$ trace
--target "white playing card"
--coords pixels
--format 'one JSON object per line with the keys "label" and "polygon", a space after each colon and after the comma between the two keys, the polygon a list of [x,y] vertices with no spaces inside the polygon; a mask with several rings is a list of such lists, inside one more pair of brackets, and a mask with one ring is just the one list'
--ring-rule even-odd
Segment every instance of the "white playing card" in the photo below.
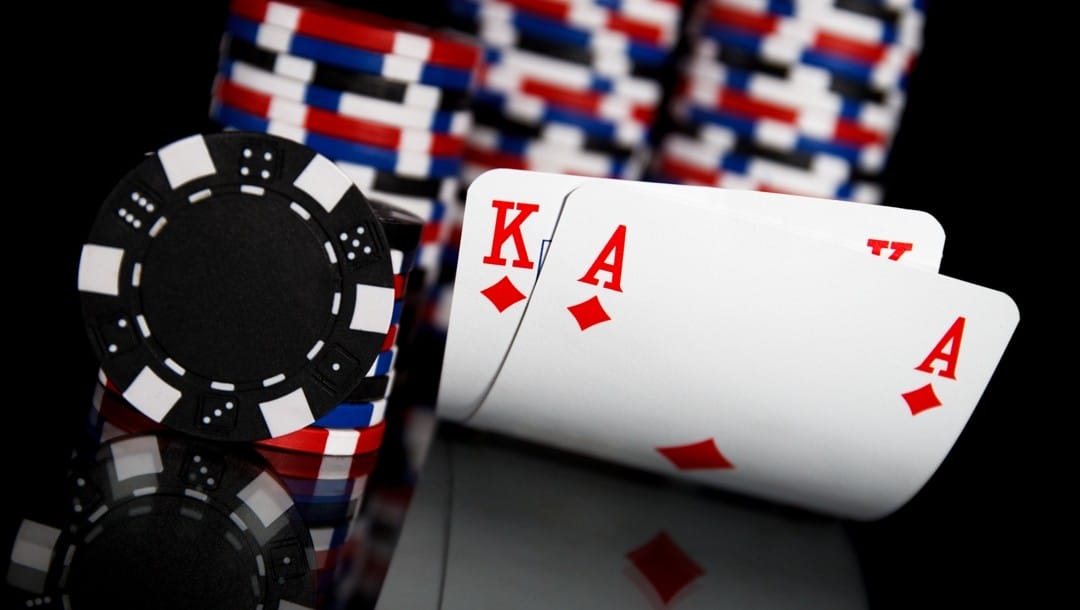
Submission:
{"label": "white playing card", "polygon": [[680,205],[700,208],[703,212],[734,216],[827,241],[928,270],[938,269],[944,244],[944,233],[934,217],[918,211],[784,195],[677,185],[630,182],[513,170],[491,170],[474,180],[468,191],[439,398],[439,416],[464,421],[477,407],[493,381],[516,332],[538,274],[542,253],[552,234],[566,195],[582,184],[615,186],[632,184],[635,189],[653,194],[657,203],[675,197]]}
{"label": "white playing card", "polygon": [[479,607],[548,610],[614,608],[627,610],[745,608],[827,608],[831,610],[865,608],[867,604],[854,550],[836,520],[786,515],[763,507],[754,508],[688,493],[682,488],[655,485],[561,460],[544,459],[505,448],[458,442],[451,445],[451,481],[450,539],[441,609],[446,610],[473,610]]}
{"label": "white playing card", "polygon": [[898,508],[925,483],[949,450],[971,414],[1019,320],[1014,302],[1002,293],[756,223],[709,212],[695,205],[656,204],[652,192],[631,185],[585,184],[568,196],[541,272],[504,363],[490,391],[468,423],[648,470],[854,518],[875,518]]}

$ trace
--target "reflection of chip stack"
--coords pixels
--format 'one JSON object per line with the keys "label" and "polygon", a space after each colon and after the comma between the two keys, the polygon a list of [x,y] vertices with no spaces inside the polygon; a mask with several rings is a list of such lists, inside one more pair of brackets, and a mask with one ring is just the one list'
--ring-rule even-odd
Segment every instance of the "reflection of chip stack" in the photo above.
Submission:
{"label": "reflection of chip stack", "polygon": [[681,3],[667,0],[451,0],[449,4],[455,26],[476,36],[486,46],[486,57],[472,105],[476,127],[469,133],[464,180],[468,181],[486,169],[500,167],[617,178],[638,178],[641,174],[653,120],[662,96],[661,81],[678,37]]}
{"label": "reflection of chip stack", "polygon": [[[110,424],[110,441],[90,439],[73,454],[64,503],[57,507],[42,506],[22,521],[12,548],[4,607],[56,609],[153,607],[160,608],[315,608],[317,603],[316,552],[308,524],[280,479],[268,471],[249,447],[221,445],[160,432],[135,432]],[[155,423],[131,410],[149,429]]]}
{"label": "reflection of chip stack", "polygon": [[[286,450],[265,446],[256,446],[258,457],[265,461],[267,471],[273,475],[262,484],[282,497],[282,490],[286,493],[292,510],[301,517],[306,531],[296,536],[305,542],[309,539],[314,559],[311,563],[311,574],[318,607],[331,607],[342,594],[340,582],[346,559],[357,545],[355,538],[366,535],[368,529],[361,512],[369,476],[375,468],[378,453],[373,451],[347,456],[332,456]],[[90,439],[95,443],[105,443],[141,435],[165,434],[166,429],[137,411],[101,376],[102,384],[95,388],[89,422]],[[246,446],[232,446],[234,457],[247,450]],[[250,461],[257,459],[253,453],[248,453]]]}
{"label": "reflection of chip stack", "polygon": [[676,128],[664,138],[653,169],[657,180],[771,191],[875,203],[881,200],[880,176],[903,110],[908,76],[921,48],[924,9],[922,0],[706,0],[697,5],[688,28],[688,53],[681,66],[681,80],[671,107]]}
{"label": "reflection of chip stack", "polygon": [[452,33],[441,32],[316,0],[233,0],[222,43],[219,73],[215,83],[211,116],[226,128],[267,132],[301,142],[335,161],[369,198],[380,200],[416,214],[426,222],[417,266],[429,288],[435,281],[441,268],[442,248],[449,238],[448,218],[452,218],[464,138],[471,124],[468,108],[469,92],[480,57],[480,49]]}

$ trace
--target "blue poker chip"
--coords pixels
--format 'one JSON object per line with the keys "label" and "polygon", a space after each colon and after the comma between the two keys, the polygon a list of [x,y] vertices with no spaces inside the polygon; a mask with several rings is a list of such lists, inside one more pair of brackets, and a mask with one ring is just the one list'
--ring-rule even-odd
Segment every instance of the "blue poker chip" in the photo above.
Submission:
{"label": "blue poker chip", "polygon": [[[625,55],[632,61],[647,66],[658,66],[669,60],[670,52],[665,48],[636,41],[629,38],[614,38],[602,39],[592,32],[532,13],[525,11],[511,10],[507,24],[525,35],[549,40],[561,44],[602,53],[620,53]],[[452,13],[459,17],[476,20],[484,18],[483,4],[472,0],[451,0],[448,7]]]}
{"label": "blue poker chip", "polygon": [[618,122],[599,119],[593,116],[541,103],[536,105],[540,110],[536,115],[527,117],[516,115],[513,110],[513,96],[485,89],[478,89],[474,95],[474,107],[480,112],[493,110],[519,121],[527,121],[535,125],[546,123],[561,123],[577,127],[589,135],[628,146],[640,145],[646,142],[649,136],[649,131],[647,127],[633,121]]}
{"label": "blue poker chip", "polygon": [[[425,63],[421,60],[409,57],[388,55],[335,43],[293,32],[289,30],[244,19],[235,15],[229,15],[226,22],[226,31],[234,37],[280,53],[287,53],[353,70],[377,75],[396,80],[415,82],[464,91],[470,87],[472,80],[472,71]],[[268,47],[269,41],[276,41]]]}
{"label": "blue poker chip", "polygon": [[372,167],[379,170],[392,172],[407,177],[428,179],[456,176],[460,170],[460,158],[455,156],[440,157],[405,151],[399,151],[361,144],[330,136],[309,132],[300,127],[290,125],[280,128],[278,123],[217,102],[211,109],[211,117],[225,126],[244,131],[269,133],[290,139],[304,145],[329,158]]}
{"label": "blue poker chip", "polygon": [[386,404],[385,398],[380,400],[360,403],[345,402],[339,405],[332,411],[315,422],[313,426],[325,428],[351,429],[368,427],[380,423],[384,419]]}

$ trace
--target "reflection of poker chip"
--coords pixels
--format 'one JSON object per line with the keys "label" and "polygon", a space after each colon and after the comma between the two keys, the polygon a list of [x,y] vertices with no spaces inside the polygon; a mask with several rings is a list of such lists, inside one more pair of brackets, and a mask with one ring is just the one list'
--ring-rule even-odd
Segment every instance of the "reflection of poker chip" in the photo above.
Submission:
{"label": "reflection of poker chip", "polygon": [[474,46],[458,39],[449,32],[434,30],[392,20],[370,13],[315,0],[233,0],[230,5],[231,12],[253,21],[263,22],[304,34],[385,54],[394,53],[435,64],[470,69],[476,66],[480,58],[479,50]]}
{"label": "reflection of poker chip", "polygon": [[26,608],[144,608],[151,599],[155,608],[291,608],[314,608],[316,557],[307,527],[287,491],[269,473],[242,456],[199,441],[147,435],[120,439],[99,447],[92,457],[77,460],[70,478],[71,510],[60,524],[24,520],[18,532],[8,572],[8,583],[18,590]]}
{"label": "reflection of poker chip", "polygon": [[290,55],[265,50],[254,44],[224,35],[220,48],[221,58],[240,62],[271,73],[312,84],[328,90],[345,91],[355,93],[362,97],[382,100],[404,106],[443,112],[463,110],[467,108],[468,96],[466,92],[445,89],[428,85],[390,80],[381,76],[352,71]]}
{"label": "reflection of poker chip", "polygon": [[392,150],[425,153],[435,155],[451,155],[461,153],[464,141],[462,137],[432,132],[427,130],[396,127],[375,121],[350,117],[295,101],[265,94],[236,84],[219,77],[214,88],[214,98],[229,106],[269,121],[282,121],[311,131],[360,143]]}
{"label": "reflection of poker chip", "polygon": [[315,479],[350,479],[365,476],[373,470],[377,459],[377,453],[368,453],[350,456],[334,456],[297,452],[266,446],[257,446],[256,450],[271,466],[274,472],[283,477]]}
{"label": "reflection of poker chip", "polygon": [[229,133],[185,138],[158,150],[123,178],[104,203],[83,249],[78,280],[85,320],[93,348],[106,374],[128,401],[153,420],[198,436],[234,440],[252,440],[285,434],[309,424],[343,400],[376,359],[393,316],[394,296],[391,253],[382,229],[363,194],[329,160],[294,142],[261,134]]}
{"label": "reflection of poker chip", "polygon": [[269,24],[252,21],[233,14],[227,18],[226,30],[232,37],[259,45],[267,50],[294,55],[351,70],[377,75],[396,80],[419,83],[459,90],[467,90],[471,84],[472,69],[447,67],[404,56],[370,51],[295,32]]}

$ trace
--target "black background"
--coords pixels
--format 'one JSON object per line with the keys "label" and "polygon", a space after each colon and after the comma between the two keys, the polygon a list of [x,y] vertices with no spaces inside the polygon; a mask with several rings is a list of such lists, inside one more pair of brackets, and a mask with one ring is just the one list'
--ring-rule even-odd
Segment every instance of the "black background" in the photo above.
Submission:
{"label": "black background", "polygon": [[[1020,306],[1021,325],[973,417],[940,470],[914,500],[888,519],[850,527],[863,563],[872,607],[938,607],[985,601],[1023,601],[1030,606],[1055,583],[1049,562],[1035,549],[1065,534],[1042,526],[1055,525],[1049,488],[1069,479],[1054,480],[1057,461],[1050,431],[1061,427],[1056,414],[1074,408],[1076,398],[1052,400],[1043,371],[1051,357],[1036,340],[1036,246],[1048,207],[1066,202],[1038,201],[1028,185],[1047,178],[1030,171],[1016,118],[1026,112],[1015,102],[1021,96],[1002,63],[999,32],[1021,29],[1016,12],[994,13],[942,0],[930,2],[926,49],[913,77],[908,106],[887,172],[889,204],[928,211],[937,217],[948,234],[942,273],[1009,293]],[[226,6],[224,2],[147,3],[116,9],[101,3],[78,3],[72,7],[43,6],[29,27],[36,43],[8,58],[8,118],[6,185],[8,304],[6,343],[11,391],[4,413],[10,497],[43,500],[55,491],[39,482],[64,471],[66,441],[79,429],[93,387],[95,366],[81,325],[75,282],[79,250],[102,199],[143,154],[190,133],[215,129],[205,118]],[[424,2],[394,2],[395,11],[439,19]],[[17,440],[33,442],[31,453],[16,450]]]}

